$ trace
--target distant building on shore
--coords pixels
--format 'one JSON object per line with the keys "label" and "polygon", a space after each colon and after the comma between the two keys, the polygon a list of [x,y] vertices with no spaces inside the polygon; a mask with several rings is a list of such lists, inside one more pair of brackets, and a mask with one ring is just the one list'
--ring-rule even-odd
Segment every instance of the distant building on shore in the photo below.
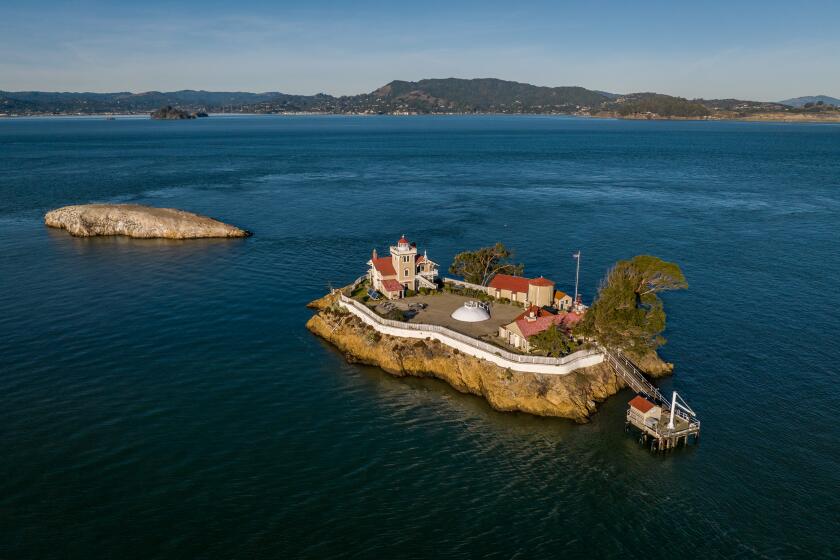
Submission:
{"label": "distant building on shore", "polygon": [[403,234],[396,245],[389,248],[389,256],[379,257],[375,248],[372,252],[371,258],[368,262],[368,279],[372,287],[390,299],[398,299],[404,297],[407,291],[416,291],[421,288],[437,289],[436,280],[438,272],[438,264],[428,258],[426,253],[418,255],[416,243],[410,243]]}

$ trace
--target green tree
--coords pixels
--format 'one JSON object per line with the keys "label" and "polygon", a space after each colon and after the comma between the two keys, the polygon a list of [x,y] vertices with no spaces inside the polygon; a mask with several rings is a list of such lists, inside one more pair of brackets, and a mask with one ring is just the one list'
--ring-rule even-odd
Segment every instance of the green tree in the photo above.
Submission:
{"label": "green tree", "polygon": [[514,252],[506,248],[502,243],[498,242],[494,246],[481,248],[475,251],[468,251],[457,254],[449,268],[449,272],[463,277],[465,281],[474,284],[485,285],[497,274],[501,273],[515,275],[522,275],[524,271],[524,265],[510,262]]}
{"label": "green tree", "polygon": [[577,334],[594,338],[604,345],[621,348],[638,356],[657,349],[667,341],[661,335],[666,325],[666,317],[661,299],[658,294],[665,291],[685,289],[688,285],[679,266],[648,255],[640,255],[628,261],[619,261],[607,274],[603,280],[596,299],[576,329]]}
{"label": "green tree", "polygon": [[560,329],[558,329],[556,325],[552,325],[547,329],[539,333],[528,338],[530,344],[534,353],[552,357],[562,357],[572,352],[577,348],[577,344],[572,340]]}

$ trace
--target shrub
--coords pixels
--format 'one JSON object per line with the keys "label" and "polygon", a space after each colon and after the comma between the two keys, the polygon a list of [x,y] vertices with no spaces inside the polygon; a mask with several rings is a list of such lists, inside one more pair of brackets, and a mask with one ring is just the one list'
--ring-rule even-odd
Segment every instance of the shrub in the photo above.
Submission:
{"label": "shrub", "polygon": [[555,324],[542,332],[528,338],[534,353],[546,356],[555,357],[562,357],[576,350],[577,346],[576,342],[570,338],[560,329],[559,330]]}

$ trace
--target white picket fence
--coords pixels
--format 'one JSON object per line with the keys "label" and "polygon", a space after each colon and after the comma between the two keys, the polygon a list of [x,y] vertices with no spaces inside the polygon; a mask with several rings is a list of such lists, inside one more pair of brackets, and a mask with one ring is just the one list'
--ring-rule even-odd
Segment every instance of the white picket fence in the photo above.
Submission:
{"label": "white picket fence", "polygon": [[360,302],[339,294],[341,305],[360,318],[364,322],[384,334],[408,338],[432,338],[472,356],[490,361],[502,367],[517,371],[563,375],[578,369],[591,366],[602,362],[604,358],[603,353],[597,349],[582,350],[560,358],[516,354],[442,326],[418,323],[410,323],[385,319]]}

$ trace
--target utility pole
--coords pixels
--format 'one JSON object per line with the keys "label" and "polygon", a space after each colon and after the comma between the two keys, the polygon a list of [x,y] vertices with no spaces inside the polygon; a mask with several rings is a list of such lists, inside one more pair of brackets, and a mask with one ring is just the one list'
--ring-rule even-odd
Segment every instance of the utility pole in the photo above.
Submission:
{"label": "utility pole", "polygon": [[573,254],[573,258],[577,259],[576,279],[575,286],[575,294],[573,302],[573,308],[577,306],[578,300],[578,291],[579,275],[580,265],[581,251],[578,249],[577,253]]}

